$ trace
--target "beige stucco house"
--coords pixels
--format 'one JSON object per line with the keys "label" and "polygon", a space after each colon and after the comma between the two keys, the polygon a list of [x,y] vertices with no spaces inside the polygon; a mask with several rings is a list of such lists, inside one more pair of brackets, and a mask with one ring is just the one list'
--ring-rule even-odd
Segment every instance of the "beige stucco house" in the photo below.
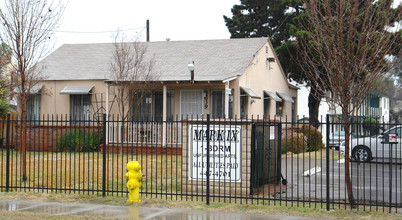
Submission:
{"label": "beige stucco house", "polygon": [[[157,86],[143,97],[140,112],[141,116],[150,120],[167,120],[195,117],[208,114],[213,118],[248,118],[261,119],[269,115],[272,120],[274,116],[286,117],[291,121],[296,115],[297,88],[289,84],[271,44],[268,38],[250,38],[244,39],[150,42],[140,43],[147,45],[147,56],[153,56],[155,60],[154,70],[159,74]],[[90,118],[105,113],[112,115],[117,113],[117,105],[113,103],[114,98],[110,90],[110,69],[113,47],[112,43],[102,44],[77,44],[63,45],[43,60],[39,65],[44,67],[44,73],[48,78],[38,87],[33,88],[33,93],[27,106],[28,116],[53,114]],[[191,81],[191,75],[187,65],[190,60],[194,61],[194,82]]]}

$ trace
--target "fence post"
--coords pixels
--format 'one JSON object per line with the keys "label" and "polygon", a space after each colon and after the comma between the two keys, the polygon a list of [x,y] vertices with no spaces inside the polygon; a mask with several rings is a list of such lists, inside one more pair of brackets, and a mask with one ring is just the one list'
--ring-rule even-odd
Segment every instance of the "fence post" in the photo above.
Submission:
{"label": "fence post", "polygon": [[7,150],[6,155],[6,192],[9,192],[10,182],[10,115],[8,112],[7,116],[6,129],[6,146]]}
{"label": "fence post", "polygon": [[392,209],[392,176],[393,178],[392,171],[392,150],[393,144],[391,143],[389,143],[390,149],[390,154],[389,173],[390,177],[388,178],[390,179],[389,182],[389,200],[390,198],[389,205],[389,213],[391,213]]}
{"label": "fence post", "polygon": [[206,131],[207,137],[207,148],[206,146],[207,152],[207,159],[206,180],[207,181],[206,186],[206,205],[209,205],[210,203],[210,165],[209,167],[210,161],[210,125],[210,114],[207,114],[207,133]]}
{"label": "fence post", "polygon": [[106,121],[106,114],[103,114],[102,132],[102,136],[103,160],[103,164],[102,181],[102,196],[104,197],[106,194],[106,172],[107,174],[106,167],[106,128],[107,130]]}
{"label": "fence post", "polygon": [[329,132],[330,134],[329,114],[327,114],[326,117],[326,199],[327,197],[326,204],[326,210],[329,211],[330,211],[330,166],[330,162],[329,153],[330,153],[329,149],[329,145],[330,141],[329,140],[330,137]]}

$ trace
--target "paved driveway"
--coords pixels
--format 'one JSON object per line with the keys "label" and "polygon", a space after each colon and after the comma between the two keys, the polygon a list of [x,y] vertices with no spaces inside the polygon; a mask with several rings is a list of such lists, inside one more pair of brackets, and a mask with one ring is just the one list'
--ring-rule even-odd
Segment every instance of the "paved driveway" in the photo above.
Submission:
{"label": "paved driveway", "polygon": [[[389,203],[391,200],[393,204],[397,204],[402,207],[402,165],[401,161],[393,161],[392,167],[388,161],[383,162],[373,161],[370,163],[361,163],[351,162],[351,168],[352,186],[354,197],[362,203],[368,204],[377,203]],[[326,200],[327,180],[327,173],[326,160],[317,159],[313,160],[294,157],[290,158],[282,158],[282,165],[281,169],[284,177],[288,182],[288,188],[282,191],[281,198],[286,199],[313,201],[317,200],[319,201]],[[331,159],[329,165],[330,199],[337,201],[344,201],[348,198],[345,180],[345,164]],[[308,170],[313,171],[317,171],[322,170],[314,174],[308,172]]]}

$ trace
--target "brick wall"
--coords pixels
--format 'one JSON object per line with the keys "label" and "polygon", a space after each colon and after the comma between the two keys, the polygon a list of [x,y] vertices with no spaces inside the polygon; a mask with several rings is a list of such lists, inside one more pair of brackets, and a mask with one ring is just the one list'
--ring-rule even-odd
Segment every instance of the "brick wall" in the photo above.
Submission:
{"label": "brick wall", "polygon": [[27,151],[47,151],[52,152],[56,151],[57,142],[61,136],[66,134],[76,129],[80,129],[95,134],[101,131],[101,126],[57,126],[35,125],[27,125],[26,128],[25,137],[22,137],[21,130],[21,126],[17,125],[14,133],[12,138],[15,145],[16,151],[22,147],[22,144],[25,144]]}

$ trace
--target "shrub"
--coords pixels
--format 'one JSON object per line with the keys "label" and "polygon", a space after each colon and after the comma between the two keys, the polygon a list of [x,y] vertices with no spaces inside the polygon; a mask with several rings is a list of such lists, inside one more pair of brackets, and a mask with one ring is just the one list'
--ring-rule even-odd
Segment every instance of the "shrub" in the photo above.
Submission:
{"label": "shrub", "polygon": [[58,140],[57,145],[57,151],[62,151],[85,152],[89,152],[98,151],[99,147],[99,145],[101,142],[101,137],[98,133],[90,132],[83,130],[78,129],[74,129],[74,130],[61,136]]}
{"label": "shrub", "polygon": [[282,139],[282,144],[281,149],[282,147],[282,153],[292,152],[293,153],[301,153],[305,151],[306,150],[306,146],[307,140],[305,136],[303,134],[299,133],[292,132]]}
{"label": "shrub", "polygon": [[378,124],[376,119],[370,118],[368,118],[363,121],[363,126],[364,134],[370,136],[378,134],[380,130],[380,125]]}
{"label": "shrub", "polygon": [[5,117],[7,114],[8,113],[10,112],[10,108],[8,102],[4,100],[0,100],[0,117]]}
{"label": "shrub", "polygon": [[324,145],[322,139],[323,138],[321,133],[319,130],[312,126],[307,124],[302,124],[304,125],[299,125],[299,128],[295,131],[298,133],[300,133],[304,135],[307,139],[307,151],[311,152],[312,151],[316,151],[321,149]]}

